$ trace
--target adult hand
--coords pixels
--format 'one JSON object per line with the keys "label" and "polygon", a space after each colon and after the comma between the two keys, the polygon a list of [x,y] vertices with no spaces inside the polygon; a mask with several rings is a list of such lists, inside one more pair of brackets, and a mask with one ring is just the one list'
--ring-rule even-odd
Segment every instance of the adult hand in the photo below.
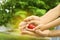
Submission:
{"label": "adult hand", "polygon": [[24,21],[20,23],[19,27],[21,31],[22,34],[26,34],[37,35],[35,33],[31,32],[26,29],[26,25],[30,24],[28,23],[33,21],[30,20],[33,20],[38,21],[39,20],[40,22],[40,17],[36,16],[29,16],[31,17],[26,17],[28,18],[24,19]]}
{"label": "adult hand", "polygon": [[[28,22],[32,23],[30,22],[31,20],[40,21],[40,17],[36,16],[29,16],[31,17],[26,17],[28,18],[24,19],[24,21],[19,24],[19,28],[21,29],[22,29],[27,26],[25,25],[28,25],[30,23]],[[21,27],[22,28],[20,28],[20,27]]]}
{"label": "adult hand", "polygon": [[[39,37],[43,36],[47,36],[49,32],[49,30],[46,30],[42,31],[38,29],[32,30],[34,31],[26,29],[25,27],[26,27],[26,24],[24,28],[24,25],[23,28],[21,26],[21,33],[27,35],[25,34],[30,35],[37,37],[38,36]],[[37,28],[37,27],[36,26],[36,28]]]}

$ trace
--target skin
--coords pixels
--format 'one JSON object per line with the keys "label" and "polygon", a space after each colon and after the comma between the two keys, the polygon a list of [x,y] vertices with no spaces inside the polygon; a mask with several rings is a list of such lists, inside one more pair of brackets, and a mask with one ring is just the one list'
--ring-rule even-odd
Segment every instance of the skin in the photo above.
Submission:
{"label": "skin", "polygon": [[[35,16],[35,19],[33,19],[33,17],[28,18],[23,21],[26,22],[27,24],[32,21],[31,20],[36,20],[36,21],[40,21],[40,25],[41,25],[41,27],[39,27],[39,25],[38,25],[38,27],[36,27],[35,29],[39,29],[40,28],[40,30],[37,30],[38,31],[34,30],[33,32],[30,30],[30,31],[26,30],[26,28],[22,26],[23,28],[21,28],[22,29],[22,32],[23,34],[30,34],[33,35],[34,32],[35,36],[37,36],[36,34],[40,35],[40,36],[58,36],[59,35],[59,30],[51,31],[50,30],[45,30],[45,29],[51,28],[52,26],[56,26],[60,24],[60,18],[58,18],[60,16],[60,13],[59,10],[60,10],[60,4],[54,8],[48,11],[45,15],[39,18],[37,20]],[[57,33],[56,34],[54,34],[57,31]],[[41,31],[41,30],[44,30],[44,31]],[[39,24],[38,22],[37,24]],[[43,24],[42,26],[41,24]],[[26,31],[28,31],[27,33]],[[28,33],[31,32],[31,33]],[[43,20],[43,19],[45,19]],[[23,30],[23,29],[25,29]],[[30,19],[31,18],[31,19]],[[36,23],[36,22],[35,22]],[[22,25],[22,24],[21,25]],[[39,34],[38,33],[39,33]],[[45,33],[45,34],[44,34]],[[53,35],[52,35],[53,34]]]}
{"label": "skin", "polygon": [[[40,37],[60,37],[60,30],[51,30],[53,31],[49,30],[41,31],[39,30],[34,31],[38,34],[41,35],[42,32],[42,36]],[[39,33],[37,33],[37,32],[38,32]]]}
{"label": "skin", "polygon": [[[56,37],[56,36],[60,36],[60,30],[52,30],[51,32],[50,30],[45,30],[49,28],[52,26],[52,27],[55,27],[55,26],[60,25],[60,18],[59,18],[53,21],[53,22],[51,22],[45,25],[41,25],[42,27],[40,27],[40,30],[37,29],[39,26],[36,28],[36,30],[34,30],[34,32],[40,35],[42,34],[42,36],[47,36],[47,37]],[[44,30],[44,31],[41,31],[41,30]],[[44,28],[43,28],[44,27]]]}
{"label": "skin", "polygon": [[[60,10],[59,12],[60,6],[60,4],[54,8],[50,10],[44,15],[40,18],[40,22],[41,24],[45,24],[50,22],[54,20],[60,16]],[[44,19],[44,20],[43,21],[43,19]]]}
{"label": "skin", "polygon": [[[41,30],[45,30],[51,27],[51,26],[54,27],[58,25],[60,25],[60,18],[59,18],[55,20],[54,21],[42,26],[43,27],[39,27],[42,29],[36,31],[35,29],[36,34],[38,32],[40,35],[41,31],[40,33]],[[52,37],[56,37],[60,36],[60,30],[47,30],[49,31],[44,31],[42,32],[43,36]],[[47,28],[42,28],[45,27]],[[37,28],[36,27],[36,29],[37,29]],[[44,36],[44,34],[45,34],[45,35]]]}
{"label": "skin", "polygon": [[48,29],[52,27],[56,27],[54,26],[58,27],[56,26],[60,25],[60,18],[57,18],[57,19],[47,24],[42,26],[41,28],[40,26],[40,30],[44,30]]}

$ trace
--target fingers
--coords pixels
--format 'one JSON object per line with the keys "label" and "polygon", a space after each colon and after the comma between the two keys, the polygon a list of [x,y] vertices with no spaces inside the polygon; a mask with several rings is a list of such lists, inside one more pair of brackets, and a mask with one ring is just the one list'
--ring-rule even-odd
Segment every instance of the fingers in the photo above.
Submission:
{"label": "fingers", "polygon": [[27,18],[23,20],[26,22],[28,22],[32,20],[40,20],[40,17],[36,16],[29,16],[31,17],[27,17]]}
{"label": "fingers", "polygon": [[51,30],[44,30],[42,33],[46,35],[48,35],[50,31]]}
{"label": "fingers", "polygon": [[28,22],[24,22],[24,21],[20,23],[19,26],[21,26],[21,27],[26,25],[27,23]]}
{"label": "fingers", "polygon": [[31,20],[28,22],[26,22],[24,21],[19,24],[20,27],[21,25],[21,27],[31,23],[35,24],[39,24],[40,22],[36,20],[32,20],[28,19],[32,17],[27,18],[26,20]]}
{"label": "fingers", "polygon": [[30,24],[31,23],[36,25],[40,24],[40,21],[36,20],[33,20],[28,23]]}
{"label": "fingers", "polygon": [[42,32],[45,37],[48,37],[50,32],[50,30],[45,30]]}
{"label": "fingers", "polygon": [[26,27],[26,30],[30,31],[34,31],[34,27],[33,29],[30,29],[28,28],[29,24],[33,24],[36,28],[38,24],[39,26],[40,22],[39,21],[33,20],[29,22]]}
{"label": "fingers", "polygon": [[40,36],[36,34],[36,33],[25,30],[26,31],[22,31],[22,34],[25,35],[37,36]]}
{"label": "fingers", "polygon": [[22,30],[22,34],[26,34],[33,35],[35,34],[29,31],[25,31],[27,30],[23,31]]}
{"label": "fingers", "polygon": [[[22,25],[21,24],[20,30],[21,30],[21,34],[28,35],[35,36],[39,36],[37,35],[33,32],[26,30],[26,28],[28,24],[24,26]],[[21,23],[22,24],[25,24],[23,23],[25,22]]]}
{"label": "fingers", "polygon": [[23,21],[23,22],[20,23],[19,26],[20,31],[23,31],[25,28],[27,24],[27,23]]}
{"label": "fingers", "polygon": [[40,29],[43,25],[44,24],[39,24],[38,26],[33,29],[35,30]]}
{"label": "fingers", "polygon": [[[36,34],[32,28],[32,30],[27,28],[28,24],[33,23],[36,25],[38,25],[39,24],[40,18],[35,16],[32,16],[27,18],[22,22],[21,22],[19,26],[21,26],[21,28],[20,29],[22,34],[28,34],[34,36],[40,36]],[[37,21],[38,19],[39,21]],[[32,20],[32,21],[31,22],[31,20]]]}
{"label": "fingers", "polygon": [[35,30],[35,33],[41,36],[43,36],[43,31],[37,30]]}
{"label": "fingers", "polygon": [[[40,23],[35,22],[38,20],[40,20],[40,18],[36,16],[31,16],[27,18],[25,20],[19,24],[19,26],[21,26],[20,30],[21,28],[21,30],[26,27],[28,26],[25,26],[31,23],[38,24]],[[34,19],[35,21],[33,21]],[[31,20],[32,20],[32,21],[31,22]]]}
{"label": "fingers", "polygon": [[28,28],[29,24],[33,23],[36,27],[39,23],[38,24],[39,20],[38,22],[35,20],[33,20],[29,22],[21,22],[19,26],[20,26],[20,30],[23,30],[25,27],[26,30],[33,31],[33,29],[30,29]]}
{"label": "fingers", "polygon": [[50,30],[43,30],[45,31],[36,30],[35,32],[41,36],[46,37],[47,37],[50,32]]}

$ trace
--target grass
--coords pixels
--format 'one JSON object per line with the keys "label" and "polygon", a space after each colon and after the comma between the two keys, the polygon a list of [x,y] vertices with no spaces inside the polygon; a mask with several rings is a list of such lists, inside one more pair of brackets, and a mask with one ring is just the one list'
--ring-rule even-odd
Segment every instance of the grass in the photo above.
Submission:
{"label": "grass", "polygon": [[35,38],[26,36],[22,36],[12,35],[4,33],[0,33],[0,40],[46,40],[48,39],[39,38]]}

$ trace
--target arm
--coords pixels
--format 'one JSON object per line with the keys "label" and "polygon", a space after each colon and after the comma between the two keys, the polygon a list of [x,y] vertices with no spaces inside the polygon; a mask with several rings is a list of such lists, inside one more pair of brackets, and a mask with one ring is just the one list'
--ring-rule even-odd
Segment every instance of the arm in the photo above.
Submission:
{"label": "arm", "polygon": [[[51,21],[52,21],[57,18],[59,17],[59,7],[58,6],[48,11],[45,15],[40,18],[41,19],[40,22],[42,24],[46,24]],[[28,17],[28,19],[29,19],[29,18]]]}
{"label": "arm", "polygon": [[60,30],[52,30],[54,31],[50,31],[47,36],[50,37],[60,37]]}
{"label": "arm", "polygon": [[40,30],[45,30],[49,28],[54,27],[60,25],[60,18],[57,19],[41,27],[40,26]]}
{"label": "arm", "polygon": [[37,30],[35,31],[39,36],[41,33],[41,36],[46,37],[60,37],[60,30],[45,30],[43,31]]}
{"label": "arm", "polygon": [[59,11],[60,13],[60,4],[54,8],[50,10],[44,15],[43,16],[38,18],[37,16],[31,16],[25,19],[25,20],[23,21],[28,22],[32,20],[37,20],[35,19],[40,20],[41,25],[42,24],[47,24],[47,23],[52,21],[59,17],[60,15]]}
{"label": "arm", "polygon": [[40,22],[41,24],[45,24],[52,21],[60,16],[60,3],[59,5],[52,9],[48,11],[45,15],[40,18]]}
{"label": "arm", "polygon": [[[40,21],[38,22],[38,24],[40,24],[41,25],[41,24],[44,24],[45,26],[42,25],[42,27],[39,27],[41,30],[44,30],[54,26],[53,27],[60,24],[58,22],[60,21],[60,19],[57,19],[56,21],[53,21],[54,20],[59,17],[60,15],[59,15],[60,13],[59,13],[60,11],[59,11],[60,5],[58,5],[58,6],[52,9],[46,13],[45,15],[40,18]],[[35,20],[35,23],[37,23],[37,21]],[[51,22],[52,20],[53,22]],[[50,21],[51,23],[49,23]],[[34,20],[32,21],[33,22]],[[38,29],[38,27],[37,28]],[[58,20],[59,20],[59,21]],[[49,24],[48,24],[49,23]],[[56,23],[56,24],[55,24]],[[47,24],[47,25],[46,24]],[[36,29],[36,28],[35,28]],[[29,29],[28,30],[29,30]]]}

